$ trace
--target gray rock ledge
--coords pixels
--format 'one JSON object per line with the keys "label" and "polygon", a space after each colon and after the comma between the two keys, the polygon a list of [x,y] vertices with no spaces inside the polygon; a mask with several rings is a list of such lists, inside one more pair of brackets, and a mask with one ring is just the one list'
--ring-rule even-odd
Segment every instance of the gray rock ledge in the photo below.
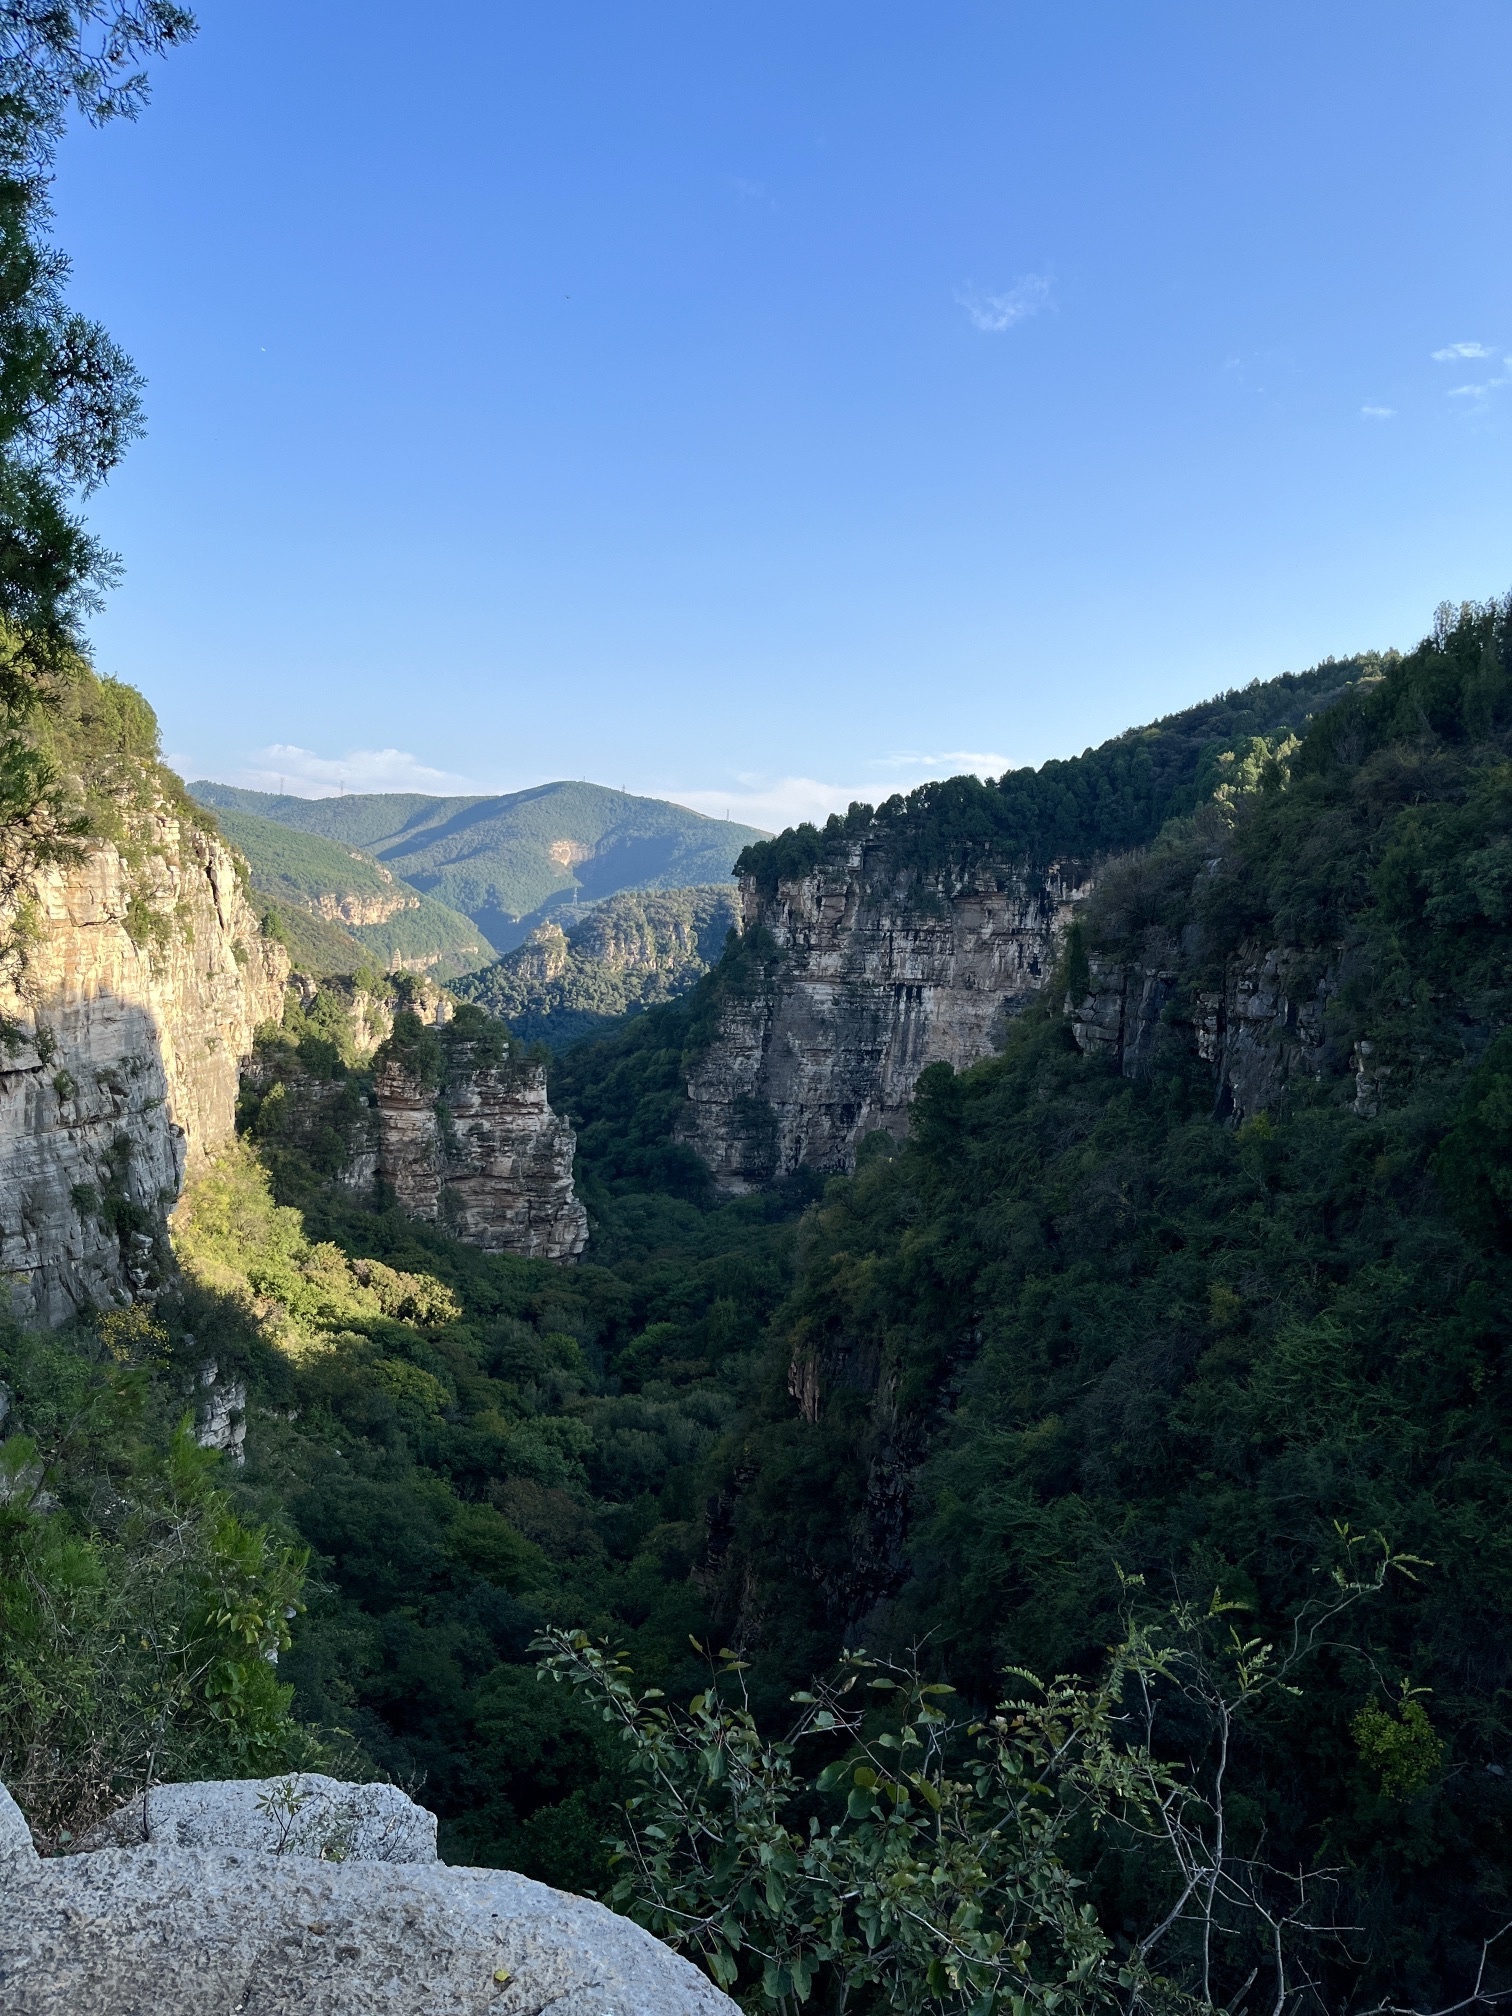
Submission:
{"label": "gray rock ledge", "polygon": [[390,1784],[348,1784],[314,1772],[261,1781],[203,1781],[154,1787],[108,1817],[79,1844],[81,1852],[142,1846],[233,1849],[327,1860],[432,1863],[437,1860],[435,1816]]}
{"label": "gray rock ledge", "polygon": [[[36,1857],[18,1810],[0,1787],[0,2009],[12,2016],[279,2016],[718,2016],[739,2016],[735,2006],[698,1971],[634,1924],[593,1903],[508,1872],[348,1857],[342,1861],[224,1846],[135,1845],[48,1859]],[[221,1786],[234,1826],[245,1822],[244,1787]],[[199,1786],[195,1824],[204,1830],[211,1787]]]}

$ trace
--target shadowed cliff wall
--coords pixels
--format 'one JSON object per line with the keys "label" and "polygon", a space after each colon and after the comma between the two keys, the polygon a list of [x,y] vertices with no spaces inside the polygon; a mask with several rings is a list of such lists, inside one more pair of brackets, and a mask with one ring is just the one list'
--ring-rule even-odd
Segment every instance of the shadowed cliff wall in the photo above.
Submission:
{"label": "shadowed cliff wall", "polygon": [[76,862],[40,871],[20,917],[27,938],[24,969],[0,983],[0,1274],[15,1316],[57,1325],[88,1305],[123,1301],[160,1280],[168,1262],[164,1225],[184,1179],[233,1136],[239,1068],[259,1023],[278,1017],[288,965],[282,947],[264,937],[230,850],[215,836],[158,807],[137,822],[127,851],[110,842],[90,843]]}

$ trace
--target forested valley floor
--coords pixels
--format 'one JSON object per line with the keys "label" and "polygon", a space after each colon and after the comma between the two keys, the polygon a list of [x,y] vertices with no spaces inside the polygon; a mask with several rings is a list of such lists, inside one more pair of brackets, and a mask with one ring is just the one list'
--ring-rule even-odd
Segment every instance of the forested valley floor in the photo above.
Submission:
{"label": "forested valley floor", "polygon": [[[1484,1944],[1511,1915],[1512,1454],[1508,1383],[1512,1273],[1512,649],[1505,607],[1463,610],[1414,653],[1385,661],[1286,743],[1248,742],[1205,797],[1106,868],[1055,982],[986,1063],[921,1079],[906,1143],[868,1141],[855,1174],[720,1203],[673,1129],[686,1070],[754,953],[736,946],[693,991],[553,1060],[552,1101],[573,1117],[594,1237],[575,1268],[490,1257],[337,1189],[314,1151],[258,1123],[177,1212],[178,1291],[56,1337],[7,1336],[2,1376],[58,1511],[3,1510],[6,1587],[52,1592],[11,1612],[28,1654],[8,1665],[0,1717],[30,1763],[34,1811],[62,1836],[80,1824],[116,1746],[174,1771],[267,1771],[310,1761],[403,1783],[442,1815],[442,1854],[602,1890],[625,1749],[572,1691],[538,1682],[532,1643],[547,1626],[605,1635],[674,1700],[708,1686],[704,1645],[738,1647],[759,1721],[852,1646],[909,1661],[985,1710],[1022,1670],[1092,1676],[1131,1626],[1182,1617],[1214,1673],[1288,1646],[1287,1684],[1250,1695],[1225,1729],[1228,1826],[1272,1911],[1296,1872],[1323,1872],[1295,1927],[1314,2009],[1436,2008],[1470,1992]],[[1181,1020],[1241,954],[1276,945],[1327,981],[1328,1070],[1235,1126]],[[1161,969],[1173,1004],[1140,1076],[1078,1053],[1064,1003],[1118,963]],[[1165,1876],[1085,1837],[1071,1846],[1106,1934],[1130,1951],[1169,1902]],[[206,1361],[247,1388],[247,1465],[234,1476],[174,1430]],[[148,1641],[107,1679],[107,1649],[144,1608],[199,1653],[170,1725],[151,1703],[166,1667]],[[363,1072],[315,1009],[266,1038],[359,1092]],[[888,815],[922,847],[977,844],[930,828],[928,799]],[[1356,1603],[1319,1605],[1367,1560],[1392,1564]],[[1207,1771],[1214,1731],[1193,1715],[1171,1751]],[[182,1597],[185,1534],[220,1607]],[[1238,1997],[1256,1925],[1233,1936],[1223,1992]],[[1372,1097],[1345,1062],[1370,1043]]]}

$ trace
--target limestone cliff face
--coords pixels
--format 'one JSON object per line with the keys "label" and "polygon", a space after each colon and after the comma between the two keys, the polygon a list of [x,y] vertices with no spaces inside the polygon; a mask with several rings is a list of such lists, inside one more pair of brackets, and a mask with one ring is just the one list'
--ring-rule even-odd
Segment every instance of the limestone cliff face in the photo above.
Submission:
{"label": "limestone cliff face", "polygon": [[450,1048],[445,1084],[439,1092],[428,1087],[396,1058],[381,1063],[376,1080],[380,1173],[403,1208],[420,1219],[442,1224],[458,1238],[485,1250],[560,1261],[576,1258],[587,1244],[587,1213],[574,1194],[572,1171],[575,1143],[573,1129],[548,1106],[544,1064],[510,1062],[480,1066],[466,1042]]}
{"label": "limestone cliff face", "polygon": [[727,1000],[715,1041],[690,1072],[684,1138],[707,1162],[721,1191],[738,1194],[806,1166],[825,1173],[851,1169],[860,1140],[878,1128],[903,1133],[910,1099],[922,1069],[940,1060],[960,1069],[991,1053],[996,1036],[1047,984],[1076,905],[1091,889],[1077,872],[1056,867],[1037,875],[986,861],[963,873],[887,878],[858,846],[843,866],[823,867],[766,895],[749,879],[742,882],[742,929],[748,945],[770,945],[759,979]]}
{"label": "limestone cliff face", "polygon": [[92,843],[76,863],[42,870],[33,885],[33,933],[23,974],[0,987],[0,1271],[16,1316],[56,1325],[86,1306],[123,1301],[157,1281],[167,1256],[162,1227],[184,1180],[233,1135],[239,1068],[258,1024],[279,1015],[288,957],[264,936],[224,843],[160,808],[137,821],[128,856],[113,844]]}
{"label": "limestone cliff face", "polygon": [[1216,1110],[1238,1122],[1277,1106],[1291,1085],[1354,1071],[1356,1086],[1355,1110],[1364,1115],[1376,1111],[1381,1073],[1368,1042],[1343,1050],[1329,1038],[1326,1010],[1339,985],[1336,970],[1280,947],[1256,948],[1231,963],[1222,989],[1190,995],[1157,963],[1122,964],[1093,955],[1089,962],[1090,984],[1083,998],[1065,1004],[1077,1044],[1084,1054],[1103,1056],[1131,1079],[1147,1074],[1162,1043],[1186,1048],[1214,1068]]}
{"label": "limestone cliff face", "polygon": [[419,897],[413,893],[397,892],[391,895],[365,896],[349,892],[339,893],[323,893],[312,899],[312,910],[326,921],[355,926],[372,926],[386,922],[394,915],[419,907]]}

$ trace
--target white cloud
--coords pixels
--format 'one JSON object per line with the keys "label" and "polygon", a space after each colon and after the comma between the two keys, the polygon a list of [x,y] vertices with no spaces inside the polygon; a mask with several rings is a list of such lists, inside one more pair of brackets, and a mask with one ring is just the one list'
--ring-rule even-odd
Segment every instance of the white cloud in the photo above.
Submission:
{"label": "white cloud", "polygon": [[1460,359],[1490,358],[1496,354],[1494,350],[1478,342],[1472,341],[1452,344],[1439,349],[1432,353],[1432,361],[1448,362]]}
{"label": "white cloud", "polygon": [[349,792],[384,792],[407,791],[437,795],[472,794],[480,788],[465,777],[427,766],[410,753],[397,749],[357,750],[338,758],[327,758],[294,745],[277,744],[256,752],[231,781],[252,788],[305,797],[331,796],[343,788]]}
{"label": "white cloud", "polygon": [[1038,314],[1050,304],[1051,282],[1046,276],[1028,273],[1005,292],[986,292],[971,284],[958,291],[955,298],[975,327],[986,333],[1001,333]]}
{"label": "white cloud", "polygon": [[985,777],[995,776],[1010,767],[1010,760],[996,752],[947,751],[936,754],[903,754],[876,759],[865,767],[887,773],[845,784],[803,776],[773,776],[742,772],[725,788],[666,791],[663,795],[714,818],[726,818],[775,832],[807,820],[821,825],[831,813],[844,813],[852,802],[877,803],[897,792],[906,792],[927,780],[968,772]]}
{"label": "white cloud", "polygon": [[1388,407],[1368,404],[1361,407],[1361,416],[1367,419],[1378,421],[1388,420],[1396,416],[1396,409]]}

